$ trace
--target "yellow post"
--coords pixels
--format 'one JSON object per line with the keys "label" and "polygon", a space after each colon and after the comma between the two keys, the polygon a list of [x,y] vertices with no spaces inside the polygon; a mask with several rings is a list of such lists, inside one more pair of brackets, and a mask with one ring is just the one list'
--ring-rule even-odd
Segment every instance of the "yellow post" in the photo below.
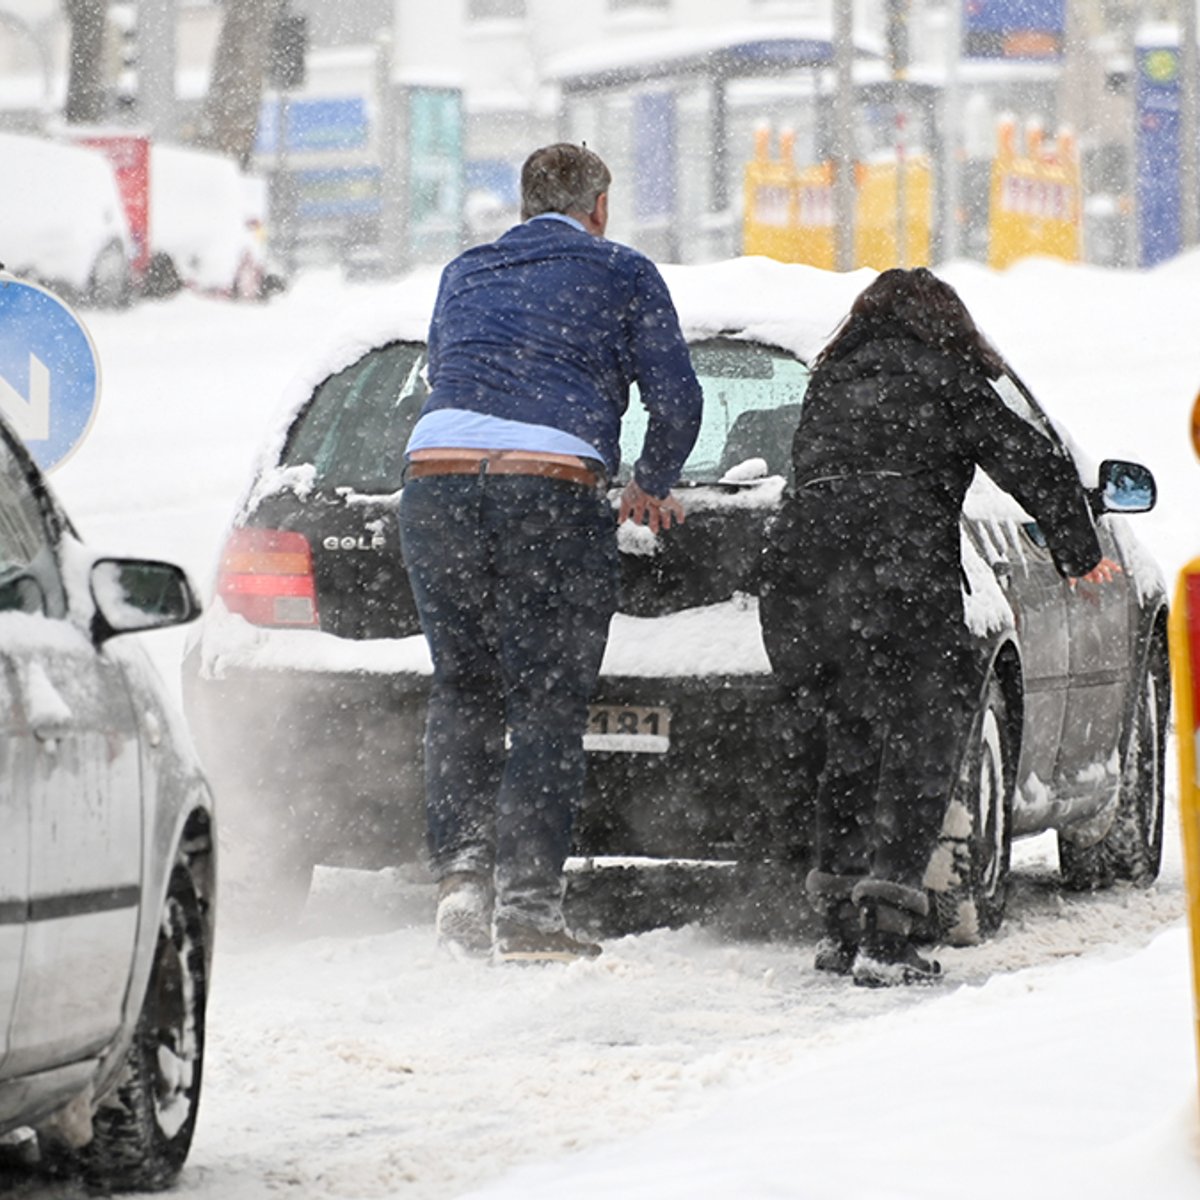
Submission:
{"label": "yellow post", "polygon": [[1179,575],[1170,622],[1170,634],[1175,713],[1180,773],[1180,817],[1182,833],[1193,980],[1194,1019],[1198,1073],[1200,1069],[1200,780],[1197,776],[1197,721],[1200,717],[1200,557],[1191,561]]}

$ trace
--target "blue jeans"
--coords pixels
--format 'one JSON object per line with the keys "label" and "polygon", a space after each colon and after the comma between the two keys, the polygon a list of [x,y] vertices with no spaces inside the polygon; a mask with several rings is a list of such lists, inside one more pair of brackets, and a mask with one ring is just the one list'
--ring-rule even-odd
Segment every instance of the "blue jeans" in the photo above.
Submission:
{"label": "blue jeans", "polygon": [[405,484],[400,511],[402,551],[434,667],[425,738],[427,819],[432,866],[439,877],[459,870],[495,875],[497,916],[551,931],[562,927],[562,868],[570,847],[572,817],[582,798],[586,766],[582,738],[617,596],[619,574],[613,509],[603,493],[576,484],[532,476],[424,476]]}

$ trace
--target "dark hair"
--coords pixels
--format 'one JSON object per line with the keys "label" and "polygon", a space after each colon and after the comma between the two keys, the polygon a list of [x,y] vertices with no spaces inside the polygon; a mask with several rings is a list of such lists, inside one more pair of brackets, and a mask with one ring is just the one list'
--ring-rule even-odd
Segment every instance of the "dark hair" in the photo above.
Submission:
{"label": "dark hair", "polygon": [[900,331],[931,347],[960,358],[973,368],[994,379],[1007,370],[1006,362],[978,329],[964,303],[953,288],[923,266],[912,269],[895,268],[883,271],[855,300],[848,314],[814,361],[818,365],[844,357],[872,338]]}
{"label": "dark hair", "polygon": [[562,213],[577,212],[589,214],[594,210],[599,195],[607,190],[611,182],[611,173],[599,156],[586,147],[567,143],[556,143],[534,151],[524,163],[521,176],[522,207],[521,214],[523,220],[545,213]]}

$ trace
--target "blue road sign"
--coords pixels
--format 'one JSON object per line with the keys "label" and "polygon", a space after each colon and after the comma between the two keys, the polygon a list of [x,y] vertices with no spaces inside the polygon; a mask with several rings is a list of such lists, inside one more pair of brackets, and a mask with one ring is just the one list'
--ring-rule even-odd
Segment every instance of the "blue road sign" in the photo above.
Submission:
{"label": "blue road sign", "polygon": [[100,365],[90,335],[80,320],[63,302],[44,288],[0,274],[0,412],[22,439],[35,461],[45,470],[62,463],[80,443],[94,419],[100,391]]}

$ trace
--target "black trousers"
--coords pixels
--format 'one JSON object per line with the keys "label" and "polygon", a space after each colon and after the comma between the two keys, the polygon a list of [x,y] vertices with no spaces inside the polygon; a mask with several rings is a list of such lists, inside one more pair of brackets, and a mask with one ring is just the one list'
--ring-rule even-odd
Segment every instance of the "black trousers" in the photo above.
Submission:
{"label": "black trousers", "polygon": [[814,868],[834,876],[870,878],[919,889],[939,835],[964,745],[974,685],[963,620],[957,569],[948,581],[924,577],[901,559],[870,559],[823,535],[806,538],[803,520],[798,528],[777,528],[765,557],[759,609],[765,648],[785,697],[778,718],[778,750],[797,791],[795,803],[813,809]]}

